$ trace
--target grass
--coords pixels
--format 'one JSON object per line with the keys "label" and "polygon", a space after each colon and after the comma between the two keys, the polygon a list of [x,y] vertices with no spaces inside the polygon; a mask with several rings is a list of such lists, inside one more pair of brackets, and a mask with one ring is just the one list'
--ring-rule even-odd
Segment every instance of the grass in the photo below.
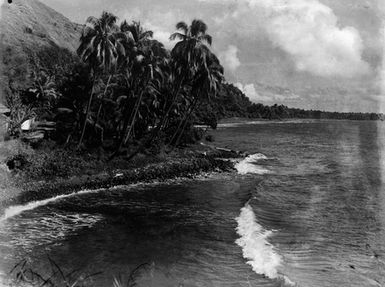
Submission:
{"label": "grass", "polygon": [[108,161],[108,154],[105,154],[102,150],[80,151],[73,148],[63,148],[55,145],[54,143],[47,141],[41,146],[35,149],[30,148],[27,144],[23,144],[19,141],[15,140],[6,147],[0,148],[0,163],[6,164],[13,169],[15,174],[27,181],[32,180],[48,180],[54,178],[68,178],[73,176],[86,175],[92,175],[120,169],[126,169],[135,168],[162,161],[162,156],[148,156],[140,154],[132,160],[128,161],[121,157],[116,158],[112,161]]}
{"label": "grass", "polygon": [[[48,256],[48,260],[50,267],[50,273],[46,274],[42,274],[41,272],[37,271],[29,264],[28,260],[24,259],[17,263],[10,272],[11,277],[16,285],[17,286],[23,285],[33,287],[79,287],[92,286],[92,279],[103,273],[102,271],[86,275],[82,274],[80,270],[74,270],[66,274],[59,265]],[[151,267],[152,265],[148,263],[143,263],[138,266],[128,273],[126,281],[121,274],[113,279],[111,285],[113,287],[133,287],[137,286],[137,281],[144,271]]]}

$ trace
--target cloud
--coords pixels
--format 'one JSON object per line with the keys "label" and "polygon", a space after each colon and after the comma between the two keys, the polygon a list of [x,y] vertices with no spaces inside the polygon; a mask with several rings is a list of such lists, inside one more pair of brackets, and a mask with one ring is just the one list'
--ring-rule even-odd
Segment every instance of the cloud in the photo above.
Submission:
{"label": "cloud", "polygon": [[[384,47],[383,52],[382,67],[381,65],[380,74],[380,87],[383,94],[385,97],[385,46]],[[385,45],[385,24],[385,20],[384,22],[383,27],[381,35],[382,40],[383,44],[383,45]]]}
{"label": "cloud", "polygon": [[238,49],[237,47],[233,45],[229,45],[227,49],[227,50],[224,51],[219,53],[219,58],[222,64],[223,65],[231,71],[235,71],[241,64],[239,59],[238,56]]}
{"label": "cloud", "polygon": [[275,94],[273,97],[275,101],[282,101],[295,100],[300,98],[300,96],[295,94],[291,94],[293,93],[289,94]]}
{"label": "cloud", "polygon": [[248,84],[242,85],[244,84],[237,82],[239,83],[233,84],[242,91],[252,102],[257,103],[264,103],[268,104],[277,103],[290,103],[297,100],[301,100],[301,96],[292,92],[291,90],[278,87],[265,86],[260,84]]}
{"label": "cloud", "polygon": [[237,88],[241,90],[250,100],[251,101],[255,103],[265,102],[269,102],[273,99],[271,97],[265,96],[260,95],[255,88],[254,84],[250,84],[242,85],[244,84],[237,82],[239,83],[234,84]]}
{"label": "cloud", "polygon": [[[281,1],[272,1],[274,4],[269,1],[262,1],[263,5],[270,14],[267,27],[268,33],[273,42],[293,57],[298,70],[310,72],[317,75],[324,76],[336,76],[351,77],[366,74],[369,70],[369,65],[362,60],[361,56],[363,49],[363,43],[358,31],[352,27],[339,28],[337,18],[331,9],[317,1],[309,0],[292,0],[285,3]],[[255,6],[257,1],[253,1]]]}
{"label": "cloud", "polygon": [[[384,100],[385,94],[385,20],[383,21],[380,36],[383,49],[383,53],[382,64],[379,73],[379,84],[381,91],[381,93],[383,96],[380,101],[382,109],[385,110],[385,98]],[[379,10],[383,17],[385,19],[385,4],[382,0],[378,0],[378,4]]]}
{"label": "cloud", "polygon": [[140,9],[136,7],[136,8],[130,10],[125,13],[123,19],[127,19],[128,22],[133,20],[137,21],[142,20],[142,25],[148,30],[154,31],[153,38],[159,41],[165,45],[165,47],[170,49],[174,46],[175,42],[169,40],[170,35],[175,31],[175,25],[178,21],[182,14],[180,10],[176,10],[165,12],[154,10],[148,10]]}
{"label": "cloud", "polygon": [[149,30],[153,31],[153,38],[164,44],[165,47],[169,49],[170,49],[174,46],[175,42],[176,41],[170,41],[169,36],[170,38],[171,33],[170,30],[166,30],[166,29],[160,26],[157,26],[148,21],[146,21],[143,25]]}
{"label": "cloud", "polygon": [[[316,0],[241,0],[237,1],[231,0],[198,0],[207,3],[226,3],[233,7],[233,13],[224,15],[230,21],[244,27],[250,27],[249,33],[255,33],[256,26],[262,26],[271,42],[291,56],[297,70],[310,73],[314,75],[327,77],[336,76],[348,78],[367,74],[370,70],[369,64],[362,59],[362,55],[364,47],[362,39],[357,29],[349,26],[341,27],[338,19],[333,10],[329,7]],[[221,17],[221,22],[225,21]]]}

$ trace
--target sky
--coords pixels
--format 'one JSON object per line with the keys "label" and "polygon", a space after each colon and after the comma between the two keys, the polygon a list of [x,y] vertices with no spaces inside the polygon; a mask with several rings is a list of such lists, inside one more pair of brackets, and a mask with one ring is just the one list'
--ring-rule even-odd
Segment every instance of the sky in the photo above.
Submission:
{"label": "sky", "polygon": [[139,20],[146,28],[154,31],[154,37],[170,48],[175,44],[167,39],[175,29],[175,24],[180,21],[190,23],[194,19],[202,19],[209,27],[208,33],[213,37],[213,51],[218,55],[225,70],[226,80],[240,88],[252,101],[267,104],[283,104],[293,107],[339,111],[385,112],[385,60],[383,56],[385,44],[385,0],[108,0],[40,0],[44,3],[60,12],[74,22],[84,23],[88,16],[99,16],[104,9],[118,16],[120,20]]}

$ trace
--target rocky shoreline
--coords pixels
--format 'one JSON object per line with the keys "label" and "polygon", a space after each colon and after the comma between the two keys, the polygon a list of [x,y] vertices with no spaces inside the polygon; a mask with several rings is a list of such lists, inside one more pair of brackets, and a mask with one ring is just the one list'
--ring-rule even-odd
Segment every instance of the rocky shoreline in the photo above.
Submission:
{"label": "rocky shoreline", "polygon": [[73,176],[69,178],[57,178],[46,181],[42,180],[22,183],[20,193],[4,202],[3,206],[7,206],[25,204],[33,201],[42,200],[60,195],[68,194],[82,190],[91,189],[107,188],[115,186],[142,183],[149,183],[155,181],[160,182],[181,177],[192,178],[203,173],[214,172],[229,172],[234,171],[234,165],[230,158],[239,158],[243,156],[243,153],[226,149],[210,147],[210,151],[200,152],[195,152],[188,157],[175,159],[169,158],[162,162],[150,164],[140,168],[124,169],[117,170],[90,175],[85,175]]}

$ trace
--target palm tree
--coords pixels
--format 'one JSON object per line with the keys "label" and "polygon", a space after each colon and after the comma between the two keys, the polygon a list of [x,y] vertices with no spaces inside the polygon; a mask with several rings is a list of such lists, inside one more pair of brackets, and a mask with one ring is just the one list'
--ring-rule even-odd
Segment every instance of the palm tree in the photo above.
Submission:
{"label": "palm tree", "polygon": [[205,95],[209,98],[213,91],[216,95],[217,85],[223,77],[223,69],[219,62],[218,58],[212,53],[207,45],[212,45],[212,37],[207,34],[207,26],[202,20],[193,20],[190,26],[183,22],[179,22],[176,26],[179,31],[171,35],[170,40],[180,39],[172,51],[172,55],[176,65],[176,70],[180,77],[187,79],[191,85],[191,89],[189,102],[191,103],[184,116],[180,122],[176,131],[171,139],[170,143],[172,143],[180,131],[180,134],[176,142],[178,143],[187,123],[188,119],[194,110],[199,101],[201,96]]}
{"label": "palm tree", "polygon": [[124,69],[127,70],[125,74],[127,79],[128,87],[131,91],[131,93],[136,99],[133,110],[129,114],[129,105],[130,101],[126,101],[124,125],[118,149],[119,150],[123,143],[125,144],[128,140],[132,131],[142,100],[147,84],[151,80],[152,70],[151,61],[148,57],[148,49],[146,49],[153,35],[153,32],[144,30],[140,23],[133,21],[131,25],[124,21],[121,25],[120,30],[128,36],[126,40],[126,55],[125,59],[126,61]]}
{"label": "palm tree", "polygon": [[141,48],[140,50],[142,58],[140,62],[140,66],[136,74],[141,80],[137,87],[140,91],[139,94],[132,118],[131,124],[124,141],[124,144],[126,144],[130,136],[136,120],[144,95],[154,95],[159,94],[162,87],[161,79],[164,75],[162,65],[166,59],[167,55],[166,51],[161,43],[155,40],[149,40],[151,41],[146,41],[146,45]]}
{"label": "palm tree", "polygon": [[193,20],[190,26],[189,26],[184,22],[177,23],[176,27],[178,31],[174,33],[170,36],[170,40],[180,40],[174,47],[172,50],[172,56],[175,62],[177,71],[181,76],[186,78],[193,77],[195,73],[199,68],[199,66],[205,66],[206,55],[210,51],[206,44],[211,46],[212,42],[212,37],[207,33],[207,26],[202,20]]}
{"label": "palm tree", "polygon": [[206,44],[211,45],[212,41],[212,37],[206,33],[207,31],[207,26],[202,20],[193,20],[190,26],[189,26],[184,22],[177,23],[176,27],[178,31],[169,36],[171,40],[179,39],[180,41],[173,47],[171,54],[173,62],[172,64],[176,81],[175,91],[171,101],[170,108],[171,109],[184,83],[191,83],[199,70],[207,69],[207,57],[210,53],[210,50]]}
{"label": "palm tree", "polygon": [[220,63],[219,59],[212,53],[208,53],[206,61],[207,69],[202,67],[196,74],[193,81],[191,89],[191,93],[192,101],[178,127],[170,142],[172,144],[179,131],[179,135],[172,147],[178,146],[180,140],[183,134],[189,119],[192,114],[195,110],[198,104],[205,101],[210,102],[212,96],[216,96],[219,86],[223,79],[224,70]]}
{"label": "palm tree", "polygon": [[152,39],[153,32],[145,30],[140,23],[135,21],[129,24],[125,20],[121,25],[120,29],[125,38],[124,43],[125,43],[126,55],[122,62],[121,68],[125,71],[123,72],[127,85],[127,90],[130,97],[126,97],[123,109],[123,127],[120,134],[119,143],[113,157],[117,154],[123,145],[127,143],[132,133],[138,117],[142,117],[141,112],[141,108],[144,104],[144,97],[147,95],[154,95],[159,94],[161,83],[160,79],[162,76],[161,64],[167,60],[168,56],[167,52],[161,43]]}
{"label": "palm tree", "polygon": [[191,25],[189,26],[184,22],[180,22],[176,24],[177,31],[170,36],[170,40],[180,40],[174,47],[171,52],[171,60],[170,65],[172,71],[170,77],[173,84],[170,98],[168,97],[164,106],[164,111],[162,117],[155,128],[152,130],[151,135],[127,158],[130,159],[143,149],[146,146],[151,143],[154,139],[164,127],[168,120],[170,113],[175,105],[179,96],[184,89],[184,86],[191,83],[197,73],[202,67],[207,69],[207,56],[210,51],[206,44],[211,45],[212,41],[212,37],[206,33],[207,31],[207,26],[202,20],[193,20]]}
{"label": "palm tree", "polygon": [[[93,97],[95,93],[95,86],[99,77],[103,74],[110,72],[116,67],[118,56],[118,51],[121,51],[121,44],[117,37],[118,28],[116,24],[117,17],[112,14],[107,12],[103,12],[100,18],[90,16],[87,20],[80,39],[80,45],[77,52],[81,59],[88,64],[93,75],[93,86],[89,98],[82,130],[79,142],[79,147],[81,146],[89,117]],[[111,73],[107,82],[107,87],[111,79]]]}

